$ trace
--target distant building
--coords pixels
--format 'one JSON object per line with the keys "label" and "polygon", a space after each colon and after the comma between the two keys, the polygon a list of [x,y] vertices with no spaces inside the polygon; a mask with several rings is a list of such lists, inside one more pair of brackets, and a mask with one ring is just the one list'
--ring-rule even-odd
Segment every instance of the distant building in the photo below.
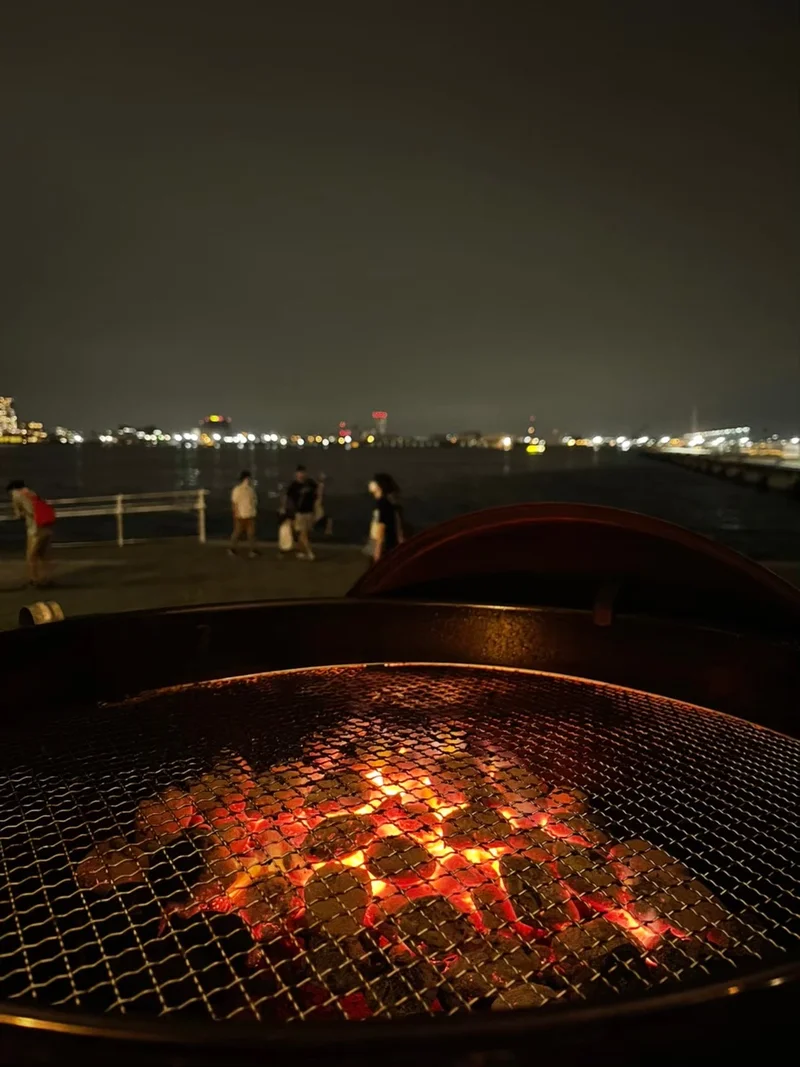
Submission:
{"label": "distant building", "polygon": [[340,421],[337,428],[335,438],[338,444],[350,444],[354,439],[355,433],[353,429],[351,429],[345,421]]}
{"label": "distant building", "polygon": [[[79,432],[63,426],[56,426],[53,433],[60,443],[65,444],[82,444],[84,440],[83,435]],[[28,424],[30,428],[35,424]]]}
{"label": "distant building", "polygon": [[30,444],[39,443],[47,438],[47,434],[40,422],[23,422],[18,419],[13,406],[13,397],[0,397],[0,444]]}
{"label": "distant building", "polygon": [[0,436],[14,435],[18,433],[19,426],[16,414],[13,405],[13,398],[9,397],[0,397]]}
{"label": "distant building", "polygon": [[378,435],[382,437],[386,435],[387,429],[388,413],[383,410],[377,410],[372,412],[372,416],[374,427],[374,432]]}

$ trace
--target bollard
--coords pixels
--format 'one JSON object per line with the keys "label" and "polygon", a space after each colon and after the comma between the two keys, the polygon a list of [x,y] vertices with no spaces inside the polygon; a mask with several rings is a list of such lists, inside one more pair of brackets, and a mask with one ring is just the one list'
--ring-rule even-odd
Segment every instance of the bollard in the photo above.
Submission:
{"label": "bollard", "polygon": [[60,605],[54,601],[45,602],[41,601],[24,607],[19,611],[18,627],[25,628],[64,620],[64,613]]}

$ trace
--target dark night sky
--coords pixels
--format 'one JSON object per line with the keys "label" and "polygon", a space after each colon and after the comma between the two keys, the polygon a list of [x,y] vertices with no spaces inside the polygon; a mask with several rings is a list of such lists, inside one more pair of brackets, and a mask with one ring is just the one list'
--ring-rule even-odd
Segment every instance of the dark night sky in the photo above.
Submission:
{"label": "dark night sky", "polygon": [[239,428],[325,430],[341,417],[365,424],[373,407],[388,407],[395,430],[520,430],[532,411],[544,426],[584,432],[687,429],[694,402],[703,424],[743,423],[799,431],[797,5],[789,2],[495,2],[231,3],[170,0],[34,3],[3,5],[0,15],[0,120],[3,140],[0,389],[16,396],[20,416],[88,428],[128,421],[180,428],[216,408],[233,415]]}

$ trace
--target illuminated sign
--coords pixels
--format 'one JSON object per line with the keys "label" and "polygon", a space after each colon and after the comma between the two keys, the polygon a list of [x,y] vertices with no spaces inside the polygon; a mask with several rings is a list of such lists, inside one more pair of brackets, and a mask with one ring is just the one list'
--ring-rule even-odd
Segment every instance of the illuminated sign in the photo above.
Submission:
{"label": "illuminated sign", "polygon": [[376,420],[384,420],[388,417],[386,411],[372,411],[372,418]]}

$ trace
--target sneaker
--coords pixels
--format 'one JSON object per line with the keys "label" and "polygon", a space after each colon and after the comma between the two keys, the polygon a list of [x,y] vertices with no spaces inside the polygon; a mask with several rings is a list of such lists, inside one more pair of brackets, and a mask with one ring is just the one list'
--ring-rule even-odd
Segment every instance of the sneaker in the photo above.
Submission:
{"label": "sneaker", "polygon": [[226,549],[226,553],[229,557],[234,558],[236,557],[236,552],[231,548]]}
{"label": "sneaker", "polygon": [[250,559],[254,559],[259,557],[259,553],[254,550],[252,550],[248,552],[248,558]]}

